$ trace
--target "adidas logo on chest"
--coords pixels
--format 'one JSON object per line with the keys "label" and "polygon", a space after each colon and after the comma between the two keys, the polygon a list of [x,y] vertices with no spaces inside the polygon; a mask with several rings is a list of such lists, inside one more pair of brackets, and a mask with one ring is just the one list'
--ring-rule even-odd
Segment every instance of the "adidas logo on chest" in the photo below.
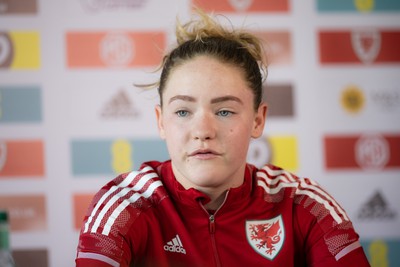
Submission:
{"label": "adidas logo on chest", "polygon": [[186,250],[185,250],[179,237],[179,235],[177,235],[170,241],[166,243],[168,244],[164,245],[164,250],[167,251],[171,252],[178,253],[186,254]]}

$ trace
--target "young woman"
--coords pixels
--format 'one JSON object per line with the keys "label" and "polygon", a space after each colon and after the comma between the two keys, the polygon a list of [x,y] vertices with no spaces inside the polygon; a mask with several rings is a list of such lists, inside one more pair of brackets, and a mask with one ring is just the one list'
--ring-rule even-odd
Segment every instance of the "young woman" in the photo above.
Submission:
{"label": "young woman", "polygon": [[177,47],[164,57],[161,76],[157,84],[160,97],[160,105],[155,108],[160,136],[166,141],[171,160],[164,162],[144,162],[139,171],[120,175],[101,189],[95,197],[85,218],[80,237],[76,262],[77,266],[284,266],[319,266],[323,267],[344,266],[369,266],[351,222],[342,207],[312,180],[300,178],[275,166],[267,165],[260,170],[245,162],[250,140],[262,135],[268,107],[262,101],[262,84],[266,71],[261,45],[257,38],[246,32],[226,29],[210,17],[200,12],[200,20],[177,26]]}

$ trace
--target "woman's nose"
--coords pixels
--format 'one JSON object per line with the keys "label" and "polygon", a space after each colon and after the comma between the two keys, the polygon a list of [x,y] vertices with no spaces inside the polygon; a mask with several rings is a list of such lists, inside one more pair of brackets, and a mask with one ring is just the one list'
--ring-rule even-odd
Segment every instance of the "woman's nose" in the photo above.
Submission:
{"label": "woman's nose", "polygon": [[202,113],[195,118],[194,123],[192,130],[192,134],[194,139],[203,141],[215,138],[216,133],[215,126],[214,118],[212,114],[208,114]]}

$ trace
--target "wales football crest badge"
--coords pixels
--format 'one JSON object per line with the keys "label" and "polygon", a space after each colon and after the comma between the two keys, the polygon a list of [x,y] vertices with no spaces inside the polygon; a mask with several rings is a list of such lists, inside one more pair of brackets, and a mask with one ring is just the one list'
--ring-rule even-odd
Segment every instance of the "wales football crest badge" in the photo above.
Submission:
{"label": "wales football crest badge", "polygon": [[253,249],[264,257],[273,260],[277,255],[280,251],[283,245],[285,237],[285,232],[282,217],[281,215],[268,220],[252,220],[246,221],[246,233],[247,239],[249,243]]}

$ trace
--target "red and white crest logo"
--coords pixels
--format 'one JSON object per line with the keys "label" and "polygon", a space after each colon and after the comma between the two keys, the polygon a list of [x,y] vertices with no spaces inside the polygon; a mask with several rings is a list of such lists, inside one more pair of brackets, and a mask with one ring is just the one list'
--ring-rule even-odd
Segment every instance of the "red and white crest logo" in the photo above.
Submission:
{"label": "red and white crest logo", "polygon": [[268,220],[264,220],[246,221],[246,233],[247,239],[249,243],[255,251],[262,255],[262,256],[271,260],[275,258],[280,251],[283,245],[285,236],[285,232],[282,217],[281,215]]}
{"label": "red and white crest logo", "polygon": [[253,1],[251,0],[229,0],[229,1],[234,8],[238,11],[244,11],[248,9],[251,5]]}
{"label": "red and white crest logo", "polygon": [[364,63],[371,63],[375,60],[379,53],[381,48],[381,36],[379,31],[375,30],[358,30],[352,32],[351,36],[352,44],[354,50],[359,59]]}

